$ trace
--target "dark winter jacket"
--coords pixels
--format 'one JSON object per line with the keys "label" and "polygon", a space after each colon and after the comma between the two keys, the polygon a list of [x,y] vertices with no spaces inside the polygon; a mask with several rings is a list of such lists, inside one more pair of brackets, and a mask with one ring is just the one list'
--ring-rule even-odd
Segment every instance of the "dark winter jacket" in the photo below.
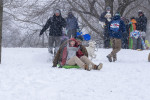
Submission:
{"label": "dark winter jacket", "polygon": [[58,16],[57,17],[54,13],[53,17],[49,18],[42,30],[41,29],[40,35],[44,34],[42,33],[44,32],[49,28],[50,28],[49,31],[49,35],[52,36],[62,36],[63,32],[62,34],[62,28],[66,26],[66,21],[65,20],[61,15],[61,14]]}
{"label": "dark winter jacket", "polygon": [[146,32],[147,20],[147,19],[144,14],[138,18],[137,19],[137,30]]}
{"label": "dark winter jacket", "polygon": [[[58,66],[56,65],[61,63],[65,64],[66,60],[61,59],[66,55],[63,55],[63,51],[66,50],[64,51],[68,50],[64,48],[66,47],[69,40],[68,40],[66,41],[62,44],[57,52],[53,62],[53,66],[55,66],[53,67]],[[80,48],[79,50],[78,50],[76,55],[80,58],[80,57],[84,55],[88,57],[88,53],[86,49],[83,45],[76,45],[81,47]],[[63,62],[62,63],[62,61],[63,61]]]}
{"label": "dark winter jacket", "polygon": [[100,17],[99,19],[100,21],[105,23],[106,25],[106,27],[109,23],[107,19],[106,17],[105,19],[105,14],[106,16],[107,12],[103,12]]}
{"label": "dark winter jacket", "polygon": [[[109,34],[110,38],[116,38],[121,39],[122,37],[122,35],[125,31],[126,30],[124,22],[120,19],[120,16],[114,16],[113,20],[110,22],[109,26],[108,30],[109,28]],[[119,29],[117,32],[111,30],[110,25],[111,27],[111,23],[114,21],[119,21],[120,22]]]}
{"label": "dark winter jacket", "polygon": [[106,16],[107,12],[103,12],[100,17],[99,19],[100,21],[105,23],[106,26],[104,28],[104,38],[109,38],[109,34],[108,30],[109,24],[110,23],[107,19],[106,17],[105,19],[105,14]]}
{"label": "dark winter jacket", "polygon": [[69,15],[66,19],[66,24],[67,22],[66,28],[67,30],[78,29],[79,29],[78,23],[76,17],[75,19],[74,15]]}

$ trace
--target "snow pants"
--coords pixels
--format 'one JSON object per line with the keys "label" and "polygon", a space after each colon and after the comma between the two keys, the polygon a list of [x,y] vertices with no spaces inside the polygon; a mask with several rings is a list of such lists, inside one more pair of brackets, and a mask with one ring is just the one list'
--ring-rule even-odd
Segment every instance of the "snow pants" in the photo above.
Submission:
{"label": "snow pants", "polygon": [[140,49],[142,49],[142,45],[141,38],[139,36],[137,39],[133,37],[132,40],[133,38],[133,50]]}
{"label": "snow pants", "polygon": [[108,30],[108,29],[105,25],[104,32],[104,48],[110,48],[110,40]]}
{"label": "snow pants", "polygon": [[89,66],[89,64],[92,64],[93,68],[95,64],[91,61],[90,61],[88,57],[84,56],[83,56],[79,58],[76,56],[72,57],[74,58],[69,59],[66,63],[68,65],[77,65],[82,68],[84,68],[85,64]]}
{"label": "snow pants", "polygon": [[112,45],[112,49],[113,49],[111,53],[110,52],[110,57],[113,57],[113,59],[117,59],[116,53],[117,54],[121,49],[121,43],[122,45],[121,39],[113,38],[111,40]]}
{"label": "snow pants", "polygon": [[77,29],[72,29],[68,30],[67,34],[70,40],[71,37],[72,38],[76,37]]}
{"label": "snow pants", "polygon": [[60,41],[61,36],[49,36],[48,43],[48,50],[49,52],[54,50],[52,49],[55,48],[55,49],[54,53],[55,51],[56,53],[59,48],[61,40]]}

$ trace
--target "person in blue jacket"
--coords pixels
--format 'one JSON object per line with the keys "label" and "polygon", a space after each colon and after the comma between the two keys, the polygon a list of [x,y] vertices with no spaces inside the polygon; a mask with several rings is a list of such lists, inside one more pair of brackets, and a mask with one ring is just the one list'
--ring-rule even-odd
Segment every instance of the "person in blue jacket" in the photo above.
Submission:
{"label": "person in blue jacket", "polygon": [[66,28],[67,34],[69,38],[73,38],[77,36],[76,35],[77,31],[79,31],[79,28],[77,19],[73,14],[70,10],[66,19],[66,24],[67,22]]}
{"label": "person in blue jacket", "polygon": [[121,46],[122,42],[121,43],[122,34],[125,32],[126,28],[125,30],[125,25],[123,20],[121,20],[119,12],[117,12],[110,23],[108,28],[109,32],[109,36],[112,43],[112,49],[113,49],[111,53],[108,55],[107,56],[108,60],[111,62],[112,62],[112,58],[113,58],[113,62],[115,62],[117,59],[117,53],[121,50]]}

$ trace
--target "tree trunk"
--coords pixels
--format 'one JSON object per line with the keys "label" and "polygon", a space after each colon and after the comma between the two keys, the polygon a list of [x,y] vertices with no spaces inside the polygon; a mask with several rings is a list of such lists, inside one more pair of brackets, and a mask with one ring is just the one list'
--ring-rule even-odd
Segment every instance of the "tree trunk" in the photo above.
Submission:
{"label": "tree trunk", "polygon": [[1,56],[2,44],[2,23],[3,19],[2,21],[3,17],[3,0],[0,0],[0,65],[1,63],[1,58],[2,54]]}
{"label": "tree trunk", "polygon": [[124,12],[128,6],[132,3],[136,1],[137,0],[124,0],[122,3],[121,0],[118,0],[119,5],[118,3],[119,6],[117,10],[119,12],[120,12],[121,17],[124,13]]}
{"label": "tree trunk", "polygon": [[43,33],[42,42],[42,46],[44,49],[44,35]]}

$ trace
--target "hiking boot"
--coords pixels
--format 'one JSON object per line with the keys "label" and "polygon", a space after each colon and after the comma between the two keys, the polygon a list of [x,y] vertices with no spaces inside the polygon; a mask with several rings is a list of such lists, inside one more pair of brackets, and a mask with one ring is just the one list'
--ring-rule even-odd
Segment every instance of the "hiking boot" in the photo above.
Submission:
{"label": "hiking boot", "polygon": [[53,51],[51,50],[48,51],[50,52],[48,53],[53,54]]}
{"label": "hiking boot", "polygon": [[85,64],[84,67],[85,71],[86,70],[88,69],[88,65]]}
{"label": "hiking boot", "polygon": [[56,51],[54,51],[54,57],[56,55]]}
{"label": "hiking boot", "polygon": [[113,58],[113,62],[117,61],[117,58]]}
{"label": "hiking boot", "polygon": [[92,64],[89,64],[88,68],[89,72],[92,68]]}
{"label": "hiking boot", "polygon": [[109,62],[112,62],[112,59],[110,55],[107,55],[109,56],[105,56],[108,58]]}
{"label": "hiking boot", "polygon": [[92,65],[90,63],[89,66],[85,64],[84,66],[85,70],[91,71],[90,70],[92,69]]}
{"label": "hiking boot", "polygon": [[100,70],[103,66],[103,64],[101,63],[97,66],[97,70]]}
{"label": "hiking boot", "polygon": [[93,68],[95,70],[97,70],[97,65],[94,65]]}
{"label": "hiking boot", "polygon": [[95,70],[100,70],[102,68],[103,64],[101,63],[98,65],[94,65],[93,68]]}

